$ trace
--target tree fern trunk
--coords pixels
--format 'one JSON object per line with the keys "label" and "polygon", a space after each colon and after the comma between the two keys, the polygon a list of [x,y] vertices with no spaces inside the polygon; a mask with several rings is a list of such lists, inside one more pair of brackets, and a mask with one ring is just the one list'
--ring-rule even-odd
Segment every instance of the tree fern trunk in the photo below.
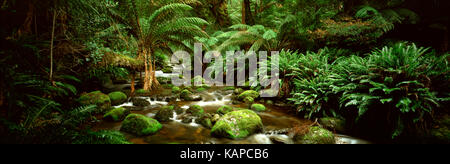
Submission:
{"label": "tree fern trunk", "polygon": [[130,97],[133,97],[134,96],[135,88],[135,76],[136,76],[135,72],[132,72],[131,75],[131,90]]}

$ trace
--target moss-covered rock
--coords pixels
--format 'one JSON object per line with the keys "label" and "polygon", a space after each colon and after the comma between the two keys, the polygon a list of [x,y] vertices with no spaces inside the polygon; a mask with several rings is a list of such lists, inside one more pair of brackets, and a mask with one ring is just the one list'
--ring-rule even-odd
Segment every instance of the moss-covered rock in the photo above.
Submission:
{"label": "moss-covered rock", "polygon": [[335,144],[335,140],[334,135],[333,133],[325,129],[319,127],[313,126],[315,127],[310,127],[309,132],[306,134],[302,136],[295,137],[295,140],[300,143],[303,144]]}
{"label": "moss-covered rock", "polygon": [[267,109],[266,108],[264,105],[260,104],[253,104],[251,107],[252,110],[258,112],[263,112]]}
{"label": "moss-covered rock", "polygon": [[211,134],[218,137],[224,137],[233,139],[244,138],[252,134],[262,131],[263,125],[261,118],[253,111],[249,110],[239,110],[241,111],[236,111],[228,113],[219,119],[213,127],[211,131]]}
{"label": "moss-covered rock", "polygon": [[238,96],[238,100],[239,100],[243,101],[246,97],[250,97],[254,99],[257,99],[259,97],[259,93],[256,91],[252,90],[249,90],[245,91]]}
{"label": "moss-covered rock", "polygon": [[246,97],[242,100],[247,104],[253,104],[254,102],[254,98],[250,97]]}
{"label": "moss-covered rock", "polygon": [[151,93],[149,91],[142,89],[138,89],[138,91],[137,89],[135,93],[139,95],[145,95]]}
{"label": "moss-covered rock", "polygon": [[271,100],[267,100],[265,103],[268,105],[274,105],[274,102]]}
{"label": "moss-covered rock", "polygon": [[139,98],[132,98],[131,100],[134,106],[140,107],[144,107],[152,105],[150,103],[150,102],[147,101],[147,100]]}
{"label": "moss-covered rock", "polygon": [[175,111],[175,107],[173,106],[165,106],[160,110],[158,111],[155,117],[155,119],[156,119],[161,122],[166,122],[171,121],[172,116],[173,118],[173,114]]}
{"label": "moss-covered rock", "polygon": [[195,116],[199,116],[198,117],[202,115],[204,112],[204,110],[201,106],[197,105],[193,105],[189,107],[189,108],[186,112]]}
{"label": "moss-covered rock", "polygon": [[235,87],[231,86],[227,86],[229,87],[225,87],[224,90],[226,91],[230,91],[235,90]]}
{"label": "moss-covered rock", "polygon": [[112,121],[120,121],[124,120],[126,116],[130,114],[130,110],[128,109],[126,109],[122,107],[118,108],[116,108],[111,110],[104,115],[104,119]]}
{"label": "moss-covered rock", "polygon": [[125,93],[119,91],[117,92],[113,92],[108,94],[109,97],[111,101],[112,106],[113,105],[118,105],[122,104],[126,102],[128,97],[127,96]]}
{"label": "moss-covered rock", "polygon": [[191,81],[191,83],[195,86],[200,86],[198,85],[199,83],[201,87],[201,84],[205,84],[205,79],[203,77],[199,76],[195,76]]}
{"label": "moss-covered rock", "polygon": [[333,131],[341,132],[345,132],[345,120],[344,120],[337,118],[329,117],[319,118],[319,123],[325,127],[325,128],[330,130]]}
{"label": "moss-covered rock", "polygon": [[181,89],[179,87],[175,86],[173,87],[172,88],[172,93],[176,93],[176,94],[181,92]]}
{"label": "moss-covered rock", "polygon": [[81,105],[97,105],[97,109],[96,113],[101,113],[107,111],[111,106],[111,101],[108,95],[105,94],[100,91],[96,91],[81,95],[77,100]]}
{"label": "moss-covered rock", "polygon": [[233,94],[238,95],[239,95],[244,92],[244,89],[240,88],[236,88],[233,92]]}
{"label": "moss-covered rock", "polygon": [[200,87],[201,88],[197,88],[196,91],[199,92],[203,92],[207,90],[206,88]]}
{"label": "moss-covered rock", "polygon": [[233,111],[233,107],[226,105],[221,107],[216,111],[217,114],[224,115],[228,113]]}
{"label": "moss-covered rock", "polygon": [[144,116],[146,115],[136,114],[131,114],[127,116],[123,122],[121,127],[121,131],[122,131],[134,134],[134,135],[141,136],[153,134],[160,130],[162,128],[162,124],[160,124],[157,120]]}
{"label": "moss-covered rock", "polygon": [[188,101],[192,101],[193,99],[192,95],[193,93],[186,89],[184,89],[180,94],[180,98],[183,100]]}

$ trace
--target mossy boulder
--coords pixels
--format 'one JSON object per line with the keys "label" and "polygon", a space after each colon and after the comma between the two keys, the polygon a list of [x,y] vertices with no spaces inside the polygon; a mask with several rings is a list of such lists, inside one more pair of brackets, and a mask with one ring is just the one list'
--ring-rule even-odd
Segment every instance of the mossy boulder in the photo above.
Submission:
{"label": "mossy boulder", "polygon": [[324,126],[324,128],[328,129],[332,131],[343,132],[345,132],[345,120],[344,120],[337,118],[329,117],[319,118],[319,123]]}
{"label": "mossy boulder", "polygon": [[200,87],[201,88],[197,88],[196,91],[199,92],[203,92],[207,90],[206,88]]}
{"label": "mossy boulder", "polygon": [[193,105],[191,106],[190,106],[188,110],[186,112],[193,115],[199,117],[200,115],[201,117],[204,112],[204,110],[201,106],[197,105]]}
{"label": "mossy boulder", "polygon": [[250,97],[246,97],[242,100],[247,104],[253,104],[254,102],[254,98]]}
{"label": "mossy boulder", "polygon": [[147,100],[140,98],[132,98],[132,100],[131,100],[134,106],[141,107],[146,107],[151,105],[150,102],[147,101]]}
{"label": "mossy boulder", "polygon": [[236,88],[233,92],[235,95],[239,95],[244,92],[244,89],[240,88]]}
{"label": "mossy boulder", "polygon": [[243,101],[246,97],[250,97],[254,99],[256,99],[260,96],[258,92],[253,90],[249,90],[245,91],[240,94],[239,93],[238,100],[239,100]]}
{"label": "mossy boulder", "polygon": [[173,87],[172,88],[172,93],[176,93],[176,94],[181,92],[181,89],[179,87],[175,86]]}
{"label": "mossy boulder", "polygon": [[113,105],[118,105],[122,104],[126,102],[128,97],[127,96],[125,93],[119,91],[117,92],[113,92],[108,94],[109,97],[111,101],[112,106]]}
{"label": "mossy boulder", "polygon": [[226,91],[230,91],[235,90],[235,87],[231,86],[227,86],[229,87],[225,87],[224,90]]}
{"label": "mossy boulder", "polygon": [[221,107],[216,111],[217,114],[224,115],[228,113],[233,111],[233,107],[226,105]]}
{"label": "mossy boulder", "polygon": [[258,112],[262,112],[266,111],[266,107],[264,105],[260,104],[254,104],[251,106],[251,110]]}
{"label": "mossy boulder", "polygon": [[199,76],[195,76],[191,81],[191,82],[194,86],[198,86],[198,84],[205,84],[205,79],[203,77]]}
{"label": "mossy boulder", "polygon": [[235,111],[228,113],[219,119],[213,127],[211,131],[211,134],[218,137],[223,137],[233,139],[237,139],[244,138],[252,134],[256,133],[261,132],[263,128],[263,124],[261,119],[254,111],[248,110],[242,110],[238,111]]}
{"label": "mossy boulder", "polygon": [[274,102],[271,100],[267,100],[266,103],[268,105],[274,105]]}
{"label": "mossy boulder", "polygon": [[111,101],[108,95],[105,94],[100,91],[96,91],[81,95],[77,100],[81,105],[97,105],[97,109],[96,113],[101,113],[107,111],[111,106]]}
{"label": "mossy boulder", "polygon": [[143,89],[139,89],[135,91],[136,94],[141,95],[145,95],[151,93],[148,91]]}
{"label": "mossy boulder", "polygon": [[144,116],[146,115],[136,114],[129,114],[122,123],[121,130],[122,131],[126,132],[131,133],[138,136],[143,136],[153,134],[160,130],[162,128],[162,124],[160,124],[157,120]]}
{"label": "mossy boulder", "polygon": [[335,140],[334,135],[332,132],[320,127],[314,126],[315,127],[310,127],[309,132],[306,134],[302,136],[294,137],[296,141],[302,144],[335,144]]}
{"label": "mossy boulder", "polygon": [[180,94],[180,98],[186,101],[192,101],[193,99],[192,95],[193,93],[186,89],[184,89]]}
{"label": "mossy boulder", "polygon": [[155,117],[155,119],[156,119],[161,122],[166,122],[171,121],[171,117],[172,118],[175,111],[175,107],[173,106],[165,106],[160,110],[158,111]]}
{"label": "mossy boulder", "polygon": [[126,116],[130,114],[130,110],[128,109],[122,108],[124,107],[121,107],[113,109],[108,112],[103,116],[104,118],[105,119],[111,121],[120,121],[124,120]]}

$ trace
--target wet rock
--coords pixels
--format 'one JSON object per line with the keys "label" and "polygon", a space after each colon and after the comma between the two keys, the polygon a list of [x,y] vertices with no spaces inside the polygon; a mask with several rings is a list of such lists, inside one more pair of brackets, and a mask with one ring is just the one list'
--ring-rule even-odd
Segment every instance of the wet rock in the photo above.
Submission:
{"label": "wet rock", "polygon": [[281,102],[276,102],[274,105],[278,107],[288,107],[289,105],[287,103]]}
{"label": "wet rock", "polygon": [[213,127],[211,131],[211,134],[218,137],[224,137],[232,139],[244,138],[255,133],[261,132],[263,128],[262,120],[256,113],[250,110],[239,110],[241,111],[236,111],[228,113],[219,119]]}
{"label": "wet rock", "polygon": [[237,100],[233,100],[232,103],[234,105],[241,104],[241,102]]}
{"label": "wet rock", "polygon": [[162,128],[162,124],[161,124],[156,120],[145,116],[140,114],[131,114],[127,116],[123,122],[120,130],[126,132],[139,136],[143,136],[153,134],[160,130]]}
{"label": "wet rock", "polygon": [[125,93],[121,92],[111,92],[113,93],[109,93],[108,95],[111,101],[111,105],[116,106],[114,105],[119,105],[125,103],[127,100],[127,95]]}
{"label": "wet rock", "polygon": [[243,91],[244,93],[244,89],[240,88],[236,88],[233,92],[234,95],[240,95]]}
{"label": "wet rock", "polygon": [[155,117],[155,119],[156,119],[161,122],[167,122],[171,121],[172,116],[173,118],[173,113],[175,112],[174,108],[176,107],[172,106],[165,106],[160,110],[158,111]]}
{"label": "wet rock", "polygon": [[204,112],[204,110],[201,106],[197,105],[193,105],[191,106],[190,106],[188,110],[186,112],[193,115],[194,116],[201,117]]}
{"label": "wet rock", "polygon": [[266,111],[266,107],[264,105],[260,104],[254,104],[251,106],[251,110],[258,112],[262,112]]}
{"label": "wet rock", "polygon": [[327,129],[333,131],[335,131],[343,133],[346,131],[345,126],[345,120],[344,120],[337,118],[329,117],[319,118],[319,123]]}
{"label": "wet rock", "polygon": [[260,96],[258,92],[253,90],[249,90],[245,91],[243,93],[239,94],[238,99],[239,100],[243,101],[245,98],[250,97],[254,99],[256,99]]}
{"label": "wet rock", "polygon": [[180,98],[183,100],[188,101],[192,101],[193,99],[192,95],[193,93],[186,89],[184,90],[180,93]]}
{"label": "wet rock", "polygon": [[173,87],[172,88],[172,93],[175,93],[176,94],[181,92],[181,89],[179,87],[175,86]]}
{"label": "wet rock", "polygon": [[104,115],[103,117],[105,120],[114,121],[120,121],[124,120],[126,116],[130,114],[130,110],[126,109],[122,107],[118,108],[116,108],[111,110]]}
{"label": "wet rock", "polygon": [[180,115],[181,114],[185,112],[185,110],[181,108],[177,107],[175,107],[175,110],[176,114]]}
{"label": "wet rock", "polygon": [[150,103],[150,102],[147,101],[147,100],[139,98],[132,98],[131,100],[134,106],[140,107],[144,107],[152,105]]}
{"label": "wet rock", "polygon": [[233,107],[226,105],[221,107],[216,111],[217,114],[224,115],[228,113],[233,111]]}
{"label": "wet rock", "polygon": [[271,100],[267,100],[265,103],[268,105],[274,105],[274,102]]}
{"label": "wet rock", "polygon": [[193,120],[196,118],[190,115],[185,115],[181,117],[182,123],[186,123],[187,124],[193,122]]}
{"label": "wet rock", "polygon": [[307,134],[300,136],[294,136],[294,140],[298,143],[303,144],[335,144],[335,138],[333,133],[325,129],[318,127],[314,126],[316,127],[310,127],[309,131]]}
{"label": "wet rock", "polygon": [[220,118],[220,115],[219,114],[215,114],[213,115],[211,120],[214,125]]}
{"label": "wet rock", "polygon": [[211,117],[213,117],[209,114],[204,114],[204,115],[197,119],[196,122],[197,123],[205,127],[206,128],[210,129],[212,128],[212,124]]}
{"label": "wet rock", "polygon": [[95,91],[85,94],[81,95],[77,100],[81,105],[97,105],[97,111],[96,109],[95,113],[102,113],[110,109],[111,105],[111,101],[108,95],[105,94],[100,91]]}
{"label": "wet rock", "polygon": [[274,135],[269,137],[273,144],[293,144],[293,142],[288,136],[284,135]]}

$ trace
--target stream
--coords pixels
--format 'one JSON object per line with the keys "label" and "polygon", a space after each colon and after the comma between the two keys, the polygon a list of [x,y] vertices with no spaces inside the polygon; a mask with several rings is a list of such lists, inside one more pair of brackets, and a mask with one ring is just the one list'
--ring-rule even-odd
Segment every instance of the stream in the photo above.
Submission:
{"label": "stream", "polygon": [[[252,135],[244,139],[235,140],[224,138],[216,138],[211,136],[210,129],[205,128],[201,125],[197,124],[194,120],[188,123],[183,123],[175,112],[170,122],[163,123],[163,128],[154,135],[138,137],[124,132],[122,132],[130,142],[137,144],[294,144],[293,138],[288,135],[288,130],[296,126],[308,125],[312,124],[312,121],[300,118],[293,113],[289,112],[291,107],[277,105],[269,105],[261,102],[257,102],[266,105],[267,111],[258,114],[261,118],[264,125],[264,132]],[[240,104],[234,105],[231,98],[234,91],[227,91],[222,88],[214,87],[202,92],[196,94],[202,97],[202,101],[182,101],[171,93],[171,89],[161,89],[152,93],[152,96],[146,97],[136,97],[150,102],[150,106],[144,107],[135,107],[131,101],[114,107],[123,107],[131,109],[133,113],[142,114],[154,118],[157,112],[165,105],[175,105],[183,109],[187,109],[192,105],[198,105],[202,107],[206,113],[214,114],[218,108],[224,105],[241,108],[249,108],[244,104]],[[369,144],[370,142],[344,135],[339,134],[335,134],[336,144]],[[111,122],[102,120],[92,128],[94,130],[120,130],[121,122]]]}

